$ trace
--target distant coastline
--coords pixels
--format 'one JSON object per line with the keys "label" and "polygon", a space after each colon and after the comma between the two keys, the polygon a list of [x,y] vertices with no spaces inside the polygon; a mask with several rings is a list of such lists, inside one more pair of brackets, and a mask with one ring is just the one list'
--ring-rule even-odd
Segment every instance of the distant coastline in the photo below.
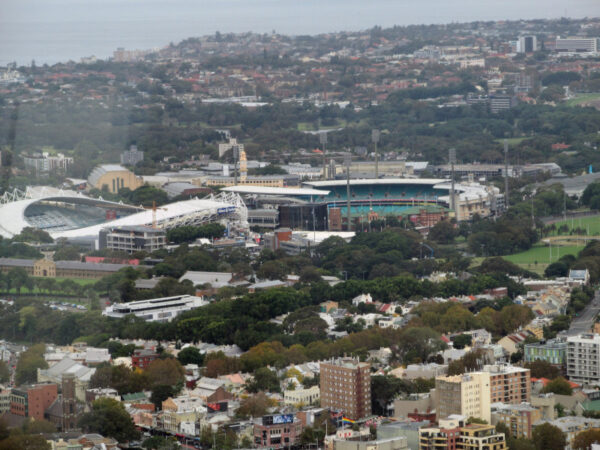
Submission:
{"label": "distant coastline", "polygon": [[574,0],[567,3],[554,0],[506,0],[502,2],[463,0],[382,0],[301,0],[175,0],[171,2],[145,1],[142,8],[139,0],[54,0],[50,2],[46,0],[3,0],[0,9],[0,66],[15,61],[21,65],[29,65],[33,59],[38,64],[64,62],[94,55],[102,59],[109,58],[118,47],[142,50],[163,47],[171,42],[178,42],[186,38],[212,34],[217,31],[238,33],[249,31],[264,33],[276,32],[291,35],[364,30],[377,25],[386,26],[432,23],[438,24],[482,20],[554,19],[566,15],[573,18],[600,16],[599,0]]}

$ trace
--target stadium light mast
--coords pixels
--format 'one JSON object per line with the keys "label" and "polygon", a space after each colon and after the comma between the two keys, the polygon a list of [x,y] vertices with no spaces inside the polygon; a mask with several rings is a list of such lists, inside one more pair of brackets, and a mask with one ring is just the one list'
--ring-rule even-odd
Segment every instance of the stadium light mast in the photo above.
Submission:
{"label": "stadium light mast", "polygon": [[325,180],[327,179],[326,164],[326,151],[327,137],[327,133],[325,132],[320,132],[319,135],[319,140],[322,147],[323,165],[323,179]]}
{"label": "stadium light mast", "polygon": [[373,129],[372,132],[371,140],[374,145],[375,159],[375,178],[379,178],[379,159],[378,150],[377,146],[380,138],[380,131],[377,129]]}
{"label": "stadium light mast", "polygon": [[351,213],[350,206],[351,208],[350,191],[350,174],[351,156],[346,154],[345,159],[346,170],[347,182],[347,190],[346,188],[347,194],[347,223],[348,223],[347,227],[348,231],[351,231]]}
{"label": "stadium light mast", "polygon": [[505,210],[508,210],[509,204],[509,190],[508,169],[508,143],[507,139],[504,139],[504,152],[505,174],[504,172],[505,180]]}
{"label": "stadium light mast", "polygon": [[232,149],[233,153],[234,165],[234,185],[238,185],[238,166],[239,152],[239,148],[236,144]]}
{"label": "stadium light mast", "polygon": [[450,205],[451,209],[455,212],[455,218],[458,222],[458,213],[455,202],[455,170],[456,156],[456,152],[454,148],[449,148],[449,162],[451,166],[451,182],[450,201]]}

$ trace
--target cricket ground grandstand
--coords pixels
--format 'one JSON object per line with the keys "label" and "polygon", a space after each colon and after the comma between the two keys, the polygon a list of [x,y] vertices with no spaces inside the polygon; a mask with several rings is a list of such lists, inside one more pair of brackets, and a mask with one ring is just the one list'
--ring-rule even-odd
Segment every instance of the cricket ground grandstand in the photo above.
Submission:
{"label": "cricket ground grandstand", "polygon": [[[456,182],[454,186],[455,208],[452,207],[451,196],[452,184],[450,180],[441,178],[392,178],[364,179],[357,178],[349,180],[349,187],[347,180],[304,181],[302,188],[271,188],[241,185],[226,187],[223,191],[243,195],[249,208],[249,222],[263,227],[268,219],[270,227],[282,226],[294,229],[340,230],[347,229],[348,205],[350,209],[350,219],[356,224],[390,216],[408,218],[417,225],[431,226],[446,217],[455,217],[458,221],[469,220],[476,214],[483,217],[495,214],[503,209],[504,199],[496,187],[483,185],[476,182]],[[273,211],[277,211],[277,218],[271,218]]]}
{"label": "cricket ground grandstand", "polygon": [[196,198],[164,205],[155,210],[90,197],[78,192],[47,187],[30,187],[23,191],[15,190],[0,197],[0,235],[9,238],[19,234],[24,227],[35,227],[46,231],[54,238],[78,239],[85,238],[97,239],[100,229],[109,226],[151,226],[155,224],[158,229],[169,229],[184,225],[196,225],[204,223],[226,221],[235,223],[242,227],[247,226],[247,210],[241,197],[234,193],[222,193],[200,199]]}
{"label": "cricket ground grandstand", "polygon": [[[351,215],[360,217],[375,213],[380,216],[405,216],[420,210],[448,210],[452,207],[450,197],[452,182],[447,179],[421,178],[381,178],[379,179],[350,179],[349,188]],[[498,189],[475,182],[456,182],[454,187],[455,193],[455,207],[452,213],[458,220],[469,220],[476,214],[483,217],[488,216],[498,210],[499,203],[503,203]],[[348,187],[347,180],[305,181],[304,186],[314,189],[330,191],[319,200],[326,202],[329,208],[339,208],[342,217],[347,214],[348,198]]]}

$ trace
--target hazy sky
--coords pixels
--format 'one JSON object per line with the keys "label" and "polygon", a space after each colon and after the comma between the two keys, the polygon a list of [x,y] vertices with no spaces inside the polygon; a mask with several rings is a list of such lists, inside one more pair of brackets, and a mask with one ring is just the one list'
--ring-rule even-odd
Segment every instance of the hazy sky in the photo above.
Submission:
{"label": "hazy sky", "polygon": [[129,48],[149,48],[162,46],[188,37],[223,32],[241,32],[245,31],[268,32],[273,30],[286,34],[312,34],[334,31],[367,29],[377,24],[386,27],[397,24],[444,23],[459,21],[542,18],[600,16],[600,0],[0,0],[0,64],[15,60],[24,63],[35,59],[40,62],[49,62],[92,55],[107,57],[118,46]]}

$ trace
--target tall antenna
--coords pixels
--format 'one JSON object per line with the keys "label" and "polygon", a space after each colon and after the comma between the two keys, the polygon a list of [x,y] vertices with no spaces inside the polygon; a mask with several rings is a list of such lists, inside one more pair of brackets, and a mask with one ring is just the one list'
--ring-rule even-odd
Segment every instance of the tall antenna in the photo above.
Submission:
{"label": "tall antenna", "polygon": [[508,143],[507,139],[504,139],[504,143],[505,175],[505,210],[508,210],[509,204],[509,190],[508,169]]}
{"label": "tall antenna", "polygon": [[327,132],[320,132],[319,135],[319,140],[322,147],[323,165],[323,179],[327,179],[326,157]]}
{"label": "tall antenna", "polygon": [[449,162],[451,166],[451,182],[450,203],[450,207],[455,213],[455,217],[458,222],[458,213],[455,202],[455,170],[456,156],[456,152],[454,148],[449,148]]}
{"label": "tall antenna", "polygon": [[379,159],[377,145],[379,141],[380,137],[380,131],[377,129],[373,129],[371,139],[374,145],[375,159],[375,178],[379,178],[379,166],[378,168]]}
{"label": "tall antenna", "polygon": [[351,208],[350,191],[350,172],[351,156],[346,154],[345,159],[346,170],[347,180],[347,212],[347,230],[351,232],[351,213],[350,206]]}

